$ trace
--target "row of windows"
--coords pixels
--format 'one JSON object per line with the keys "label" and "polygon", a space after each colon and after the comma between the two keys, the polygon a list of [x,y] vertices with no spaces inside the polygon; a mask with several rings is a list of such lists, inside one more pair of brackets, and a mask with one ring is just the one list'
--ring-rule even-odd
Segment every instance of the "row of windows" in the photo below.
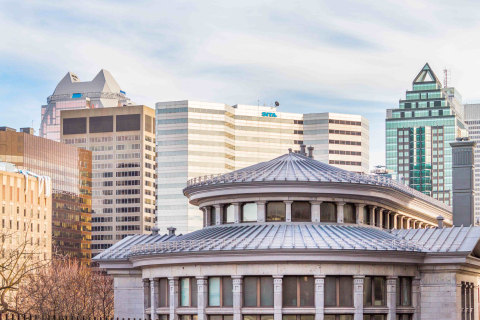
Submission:
{"label": "row of windows", "polygon": [[352,135],[361,136],[361,132],[357,131],[352,131],[336,130],[329,130],[330,135],[331,134],[335,134]]}
{"label": "row of windows", "polygon": [[353,151],[336,150],[329,150],[329,154],[335,154],[348,155],[352,155],[361,156],[361,152]]}
{"label": "row of windows", "polygon": [[348,125],[352,125],[361,126],[361,122],[351,121],[337,120],[329,119],[329,123],[332,124],[337,124]]}
{"label": "row of windows", "polygon": [[[351,314],[325,314],[323,320],[353,320],[354,316]],[[243,320],[274,320],[274,315],[270,314],[252,315],[243,314],[242,317]],[[305,314],[299,315],[282,315],[282,320],[314,320],[316,315]],[[388,315],[382,314],[365,314],[364,312],[362,320],[386,320]],[[233,320],[233,315],[224,314],[226,315],[208,315],[208,320]],[[412,319],[412,314],[398,314],[397,312],[395,320],[408,320]],[[179,315],[179,320],[198,320],[198,315]],[[169,315],[159,315],[159,320],[169,320]]]}
{"label": "row of windows", "polygon": [[116,217],[116,222],[133,222],[140,221],[140,217],[138,216],[123,216],[121,217]]}
{"label": "row of windows", "polygon": [[350,145],[361,146],[361,142],[353,141],[334,140],[329,140],[329,144],[335,144],[346,145]]}
{"label": "row of windows", "polygon": [[345,165],[360,166],[361,166],[361,162],[347,161],[331,160],[329,160],[329,164]]}

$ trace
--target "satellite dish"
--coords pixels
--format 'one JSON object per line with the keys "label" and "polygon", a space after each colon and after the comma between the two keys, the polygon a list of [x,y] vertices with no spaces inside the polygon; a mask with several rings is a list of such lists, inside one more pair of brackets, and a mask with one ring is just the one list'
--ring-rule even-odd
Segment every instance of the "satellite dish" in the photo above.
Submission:
{"label": "satellite dish", "polygon": [[278,107],[280,105],[278,101],[275,101],[275,106]]}

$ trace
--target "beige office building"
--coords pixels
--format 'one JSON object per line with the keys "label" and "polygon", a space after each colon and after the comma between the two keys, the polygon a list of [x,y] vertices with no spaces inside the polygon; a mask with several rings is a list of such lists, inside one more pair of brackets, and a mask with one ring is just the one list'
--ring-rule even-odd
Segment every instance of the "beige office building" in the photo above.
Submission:
{"label": "beige office building", "polygon": [[158,226],[164,233],[167,227],[175,226],[181,234],[202,228],[202,212],[189,204],[182,192],[188,179],[206,175],[226,173],[275,158],[287,152],[290,147],[297,152],[302,144],[313,147],[315,159],[353,172],[369,173],[369,139],[368,120],[361,116],[331,113],[303,114],[280,112],[274,107],[239,105],[230,106],[226,104],[190,101],[157,102],[156,109],[157,166],[157,214]]}
{"label": "beige office building", "polygon": [[92,252],[93,256],[129,235],[149,233],[155,222],[155,135],[154,131],[155,111],[147,106],[138,105],[113,108],[70,110],[61,112],[61,142],[92,151]]}
{"label": "beige office building", "polygon": [[0,187],[1,225],[3,238],[2,249],[7,251],[10,249],[23,247],[26,243],[26,249],[35,254],[41,259],[46,260],[50,260],[52,256],[52,185],[49,177],[39,176],[29,171],[17,169],[14,164],[5,162],[0,162]]}

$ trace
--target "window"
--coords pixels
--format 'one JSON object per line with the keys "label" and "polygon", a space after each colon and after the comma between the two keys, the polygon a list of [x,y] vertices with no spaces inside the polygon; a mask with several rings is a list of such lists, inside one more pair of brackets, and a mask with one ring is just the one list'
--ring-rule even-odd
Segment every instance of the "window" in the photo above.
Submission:
{"label": "window", "polygon": [[[396,316],[396,320],[410,320],[412,319],[412,315],[410,314],[397,314]],[[375,318],[372,316],[372,318],[368,318],[373,320],[374,319],[376,320],[377,318]],[[385,317],[383,318],[379,318],[378,319],[382,320],[386,319]]]}
{"label": "window", "polygon": [[182,320],[198,320],[198,315],[179,315],[179,319]]}
{"label": "window", "polygon": [[344,205],[344,222],[347,223],[355,223],[356,221],[356,213],[355,206],[356,205],[347,203],[347,204]]}
{"label": "window", "polygon": [[329,277],[331,276],[325,278],[325,307],[346,307],[353,306],[353,277]]}
{"label": "window", "polygon": [[321,214],[320,221],[323,222],[337,222],[337,210],[336,205],[335,203],[327,202],[322,202],[320,208],[320,216]]}
{"label": "window", "polygon": [[384,277],[365,277],[364,282],[364,306],[384,306],[386,301],[385,296],[386,298],[385,290],[386,292],[386,282]]}
{"label": "window", "polygon": [[400,277],[396,279],[396,304],[399,306],[409,306],[413,303],[411,301],[412,287],[412,282],[411,278],[407,277]]}
{"label": "window", "polygon": [[[353,315],[325,315],[324,318],[324,320],[354,320]],[[364,320],[366,319],[364,318],[363,318]]]}
{"label": "window", "polygon": [[196,307],[197,305],[197,282],[195,278],[181,278],[179,279],[180,307]]}
{"label": "window", "polygon": [[[374,315],[365,315],[363,316],[363,320],[386,320],[386,315],[383,315],[379,314],[381,315],[376,314],[378,315],[372,314]],[[397,319],[399,319],[398,316],[397,314]],[[404,319],[402,318],[401,318],[402,320]]]}
{"label": "window", "polygon": [[273,320],[274,318],[274,316],[272,315],[243,315],[243,320]]}
{"label": "window", "polygon": [[244,288],[243,292],[244,296],[244,307],[273,307],[274,303],[274,290],[273,277],[267,276],[269,277],[244,277]]}
{"label": "window", "polygon": [[159,296],[159,302],[158,307],[162,308],[163,307],[169,307],[170,305],[169,283],[169,282],[167,278],[160,278],[159,281],[159,293],[158,298]]}
{"label": "window", "polygon": [[209,277],[208,282],[209,280],[208,297],[209,303],[207,304],[211,307],[233,307],[233,282],[231,277]]}
{"label": "window", "polygon": [[233,315],[209,315],[208,318],[210,320],[233,320]]}
{"label": "window", "polygon": [[223,223],[234,223],[234,205],[230,204],[224,208],[223,217]]}
{"label": "window", "polygon": [[315,318],[315,316],[313,315],[283,315],[282,318],[282,320],[314,320]]}
{"label": "window", "polygon": [[476,304],[474,300],[474,283],[466,282],[462,281],[461,284],[461,319],[473,319],[475,312],[475,304]]}
{"label": "window", "polygon": [[266,220],[270,222],[271,221],[285,221],[286,215],[286,210],[285,203],[283,202],[268,202],[267,205],[267,211]]}
{"label": "window", "polygon": [[296,201],[292,203],[291,212],[291,218],[292,222],[311,222],[311,206],[309,202],[302,202]]}
{"label": "window", "polygon": [[242,223],[243,222],[256,222],[257,220],[257,204],[255,203],[246,203],[241,206]]}
{"label": "window", "polygon": [[289,307],[314,306],[314,278],[309,276],[296,277],[292,276],[288,276],[283,278],[283,307]]}

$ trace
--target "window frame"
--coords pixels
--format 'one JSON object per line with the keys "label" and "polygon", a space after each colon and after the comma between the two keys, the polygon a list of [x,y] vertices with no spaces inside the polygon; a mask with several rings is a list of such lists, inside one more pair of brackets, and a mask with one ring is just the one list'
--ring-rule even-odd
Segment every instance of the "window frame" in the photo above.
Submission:
{"label": "window frame", "polygon": [[[158,287],[159,292],[158,299],[158,307],[161,308],[169,308],[170,306],[170,282],[169,284],[170,280],[167,278],[159,278],[158,283],[159,289]],[[161,294],[162,288],[161,284],[163,279],[164,280],[166,281],[166,286],[164,294],[165,294],[165,306],[161,306],[161,301],[164,299],[161,299]]]}
{"label": "window frame", "polygon": [[[303,275],[301,276],[285,276],[282,280],[282,292],[285,290],[286,292],[284,285],[285,285],[284,280],[284,279],[288,277],[292,277],[296,278],[296,299],[297,305],[295,306],[285,305],[284,302],[285,302],[283,298],[285,296],[282,294],[282,307],[285,308],[297,308],[301,307],[302,308],[315,307],[315,278],[312,276],[307,275]],[[305,277],[313,279],[313,296],[312,294],[313,300],[313,305],[301,305],[301,283],[300,279],[302,278]]]}
{"label": "window frame", "polygon": [[[325,303],[325,308],[333,308],[342,307],[342,308],[346,307],[346,308],[350,307],[354,307],[354,281],[353,277],[349,276],[326,276],[325,278],[324,293],[324,297],[326,297],[327,294],[326,289],[327,291],[326,284],[326,278],[334,278],[335,280],[335,290],[336,290],[335,294],[335,298],[336,302],[334,306],[327,306]],[[351,279],[352,289],[351,294],[351,298],[352,304],[350,305],[340,305],[340,279],[342,278],[347,278]],[[327,300],[324,298],[324,302],[325,301]]]}
{"label": "window frame", "polygon": [[[241,217],[241,223],[253,223],[258,221],[258,205],[254,202],[245,202],[247,203],[243,203],[240,205]],[[256,219],[252,221],[245,221],[244,216],[244,206],[248,205],[252,205],[253,204],[256,208]]]}
{"label": "window frame", "polygon": [[[410,277],[398,277],[396,280],[396,305],[400,307],[405,307],[412,306],[412,291],[413,279]],[[410,283],[410,290],[409,295],[410,299],[409,304],[404,304],[404,298],[402,292],[403,292],[402,287],[402,281],[403,279],[407,279]],[[400,301],[400,304],[397,303]]]}
{"label": "window frame", "polygon": [[[274,306],[274,293],[272,290],[272,298],[273,304],[271,305],[262,305],[261,290],[261,279],[264,278],[270,278],[272,279],[272,283],[274,283],[274,280],[272,276],[247,276],[243,278],[242,285],[243,286],[242,291],[242,305],[247,308],[273,308]],[[256,291],[257,297],[256,302],[256,306],[246,306],[245,299],[245,285],[246,283],[245,278],[256,278]]]}
{"label": "window frame", "polygon": [[[293,201],[291,205],[291,221],[294,222],[311,222],[312,220],[312,206],[310,202],[308,201]],[[309,208],[309,218],[305,220],[301,219],[300,219],[294,215],[294,208],[295,204],[308,204]]]}
{"label": "window frame", "polygon": [[[219,294],[220,296],[220,302],[219,306],[211,306],[210,303],[210,290],[208,290],[207,305],[208,308],[233,308],[234,301],[233,300],[233,278],[232,278],[228,276],[210,276],[212,277],[208,277],[207,281],[208,289],[210,289],[210,279],[215,278],[219,278],[220,280],[219,287],[220,285],[220,290]],[[230,279],[231,282],[232,280],[232,306],[225,306],[224,303],[224,279]]]}
{"label": "window frame", "polygon": [[[266,222],[286,222],[286,203],[282,201],[271,201],[266,203],[266,212],[265,214],[266,218]],[[273,206],[274,202],[276,205],[276,203],[283,204],[284,208],[284,213],[283,220],[281,219],[277,219],[273,220],[273,219],[269,217],[269,205],[272,204]]]}
{"label": "window frame", "polygon": [[[198,307],[198,286],[197,279],[194,277],[180,277],[178,280],[179,285],[178,286],[178,304],[179,304],[178,308],[187,308]],[[189,297],[188,295],[189,301],[188,306],[182,306],[182,288],[181,283],[182,279],[188,279],[189,281]],[[197,293],[197,301],[196,305],[192,305],[192,294],[194,290],[192,290],[193,286],[193,284],[196,284],[197,288],[196,286],[195,292]]]}
{"label": "window frame", "polygon": [[[387,306],[387,298],[386,300],[387,293],[386,295],[387,289],[387,281],[385,276],[366,276],[364,279],[364,294],[365,292],[365,280],[368,278],[372,279],[371,280],[371,286],[370,291],[371,289],[370,305],[365,305],[365,293],[364,296],[364,307],[374,307],[372,308],[379,307],[383,307]],[[374,278],[379,278],[383,279],[383,291],[384,295],[382,300],[384,301],[384,304],[380,305],[375,305],[375,283]]]}

